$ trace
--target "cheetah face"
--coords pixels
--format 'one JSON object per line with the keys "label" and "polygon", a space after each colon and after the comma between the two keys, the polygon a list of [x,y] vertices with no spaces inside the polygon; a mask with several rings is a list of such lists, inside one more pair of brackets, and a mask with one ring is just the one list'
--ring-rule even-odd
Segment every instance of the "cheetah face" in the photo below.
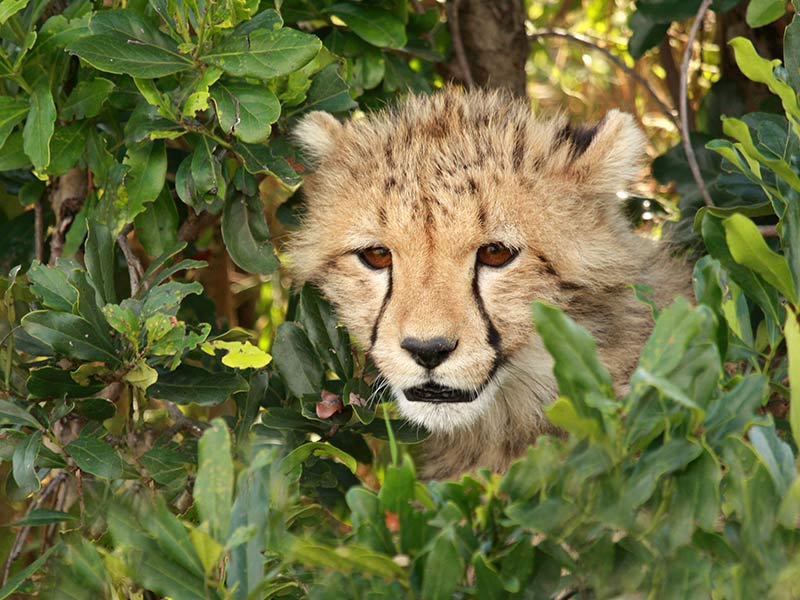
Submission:
{"label": "cheetah face", "polygon": [[530,305],[536,298],[563,305],[568,295],[602,277],[602,247],[619,234],[616,220],[602,206],[588,216],[581,198],[613,196],[622,178],[636,169],[636,163],[612,142],[624,134],[638,141],[640,135],[626,114],[611,114],[600,127],[576,131],[561,121],[535,121],[524,103],[510,104],[493,95],[462,95],[452,91],[430,97],[413,99],[396,113],[386,112],[342,125],[326,113],[312,113],[299,124],[295,135],[318,164],[304,184],[307,210],[301,227],[290,243],[289,256],[296,281],[314,283],[333,304],[342,322],[370,355],[395,396],[405,418],[432,431],[451,432],[477,427],[495,402],[502,402],[505,386],[514,382],[538,395],[553,388],[540,380],[551,365],[531,324]]}

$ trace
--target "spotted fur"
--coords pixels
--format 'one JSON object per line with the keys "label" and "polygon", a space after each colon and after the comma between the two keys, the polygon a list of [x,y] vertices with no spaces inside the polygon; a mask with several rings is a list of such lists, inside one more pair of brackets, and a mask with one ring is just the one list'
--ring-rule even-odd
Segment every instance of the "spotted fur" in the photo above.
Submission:
{"label": "spotted fur", "polygon": [[[401,107],[342,123],[325,113],[311,113],[298,124],[295,135],[317,165],[306,181],[307,214],[288,251],[295,281],[315,283],[335,306],[342,321],[367,350],[394,391],[404,417],[433,431],[424,447],[422,473],[428,477],[449,477],[482,466],[501,471],[543,432],[551,430],[542,408],[557,396],[551,361],[531,323],[530,306],[537,299],[559,306],[596,336],[600,355],[618,384],[623,386],[653,325],[647,308],[634,298],[629,283],[650,284],[660,305],[687,289],[689,278],[685,264],[670,257],[667,251],[631,232],[620,210],[618,195],[638,176],[645,139],[629,115],[611,110],[597,126],[573,127],[562,117],[536,119],[525,102],[496,93],[449,89],[431,96],[411,98]],[[437,337],[459,341],[455,351],[440,365],[428,372],[399,346],[403,339]],[[430,381],[453,388],[483,390],[469,403],[409,402],[403,391]],[[492,268],[476,262],[477,248],[498,241],[520,253],[504,267]],[[390,248],[393,262],[389,269],[371,270],[358,259],[358,250],[378,246]]]}

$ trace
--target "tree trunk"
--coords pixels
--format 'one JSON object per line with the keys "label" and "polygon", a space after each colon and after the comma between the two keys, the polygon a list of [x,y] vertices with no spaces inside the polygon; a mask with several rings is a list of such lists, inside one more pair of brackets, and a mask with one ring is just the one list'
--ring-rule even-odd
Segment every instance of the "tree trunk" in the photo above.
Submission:
{"label": "tree trunk", "polygon": [[529,54],[529,45],[524,27],[525,14],[523,0],[448,0],[447,11],[454,51],[453,68],[463,84],[491,88],[504,88],[521,97],[526,96],[526,81],[525,64]]}

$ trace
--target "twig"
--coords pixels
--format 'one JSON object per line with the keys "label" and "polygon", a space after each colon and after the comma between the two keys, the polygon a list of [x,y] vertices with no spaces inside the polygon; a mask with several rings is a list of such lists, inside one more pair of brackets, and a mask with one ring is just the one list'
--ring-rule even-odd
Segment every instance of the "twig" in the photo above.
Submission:
{"label": "twig", "polygon": [[118,236],[117,242],[123,253],[127,261],[131,291],[131,296],[135,296],[139,288],[139,283],[144,272],[141,264],[138,258],[133,252],[130,245],[127,237],[133,227],[129,224],[124,227]]}
{"label": "twig", "polygon": [[674,125],[676,129],[680,129],[680,123],[673,109],[668,106],[659,96],[647,80],[633,68],[629,67],[626,63],[607,48],[600,45],[594,40],[585,36],[558,29],[548,29],[533,32],[527,35],[529,40],[554,37],[567,40],[600,52],[621,69],[645,89],[657,104],[660,110]]}
{"label": "twig", "polygon": [[459,22],[459,11],[462,0],[452,0],[446,4],[446,10],[448,25],[450,30],[453,48],[454,53],[458,62],[462,77],[469,88],[475,87],[474,79],[466,55],[461,34]]}
{"label": "twig", "polygon": [[759,231],[764,237],[779,237],[779,234],[777,230],[777,225],[761,225],[757,227]]}
{"label": "twig", "polygon": [[[13,563],[20,555],[32,527],[30,524],[21,528],[18,532],[16,536],[9,555],[4,566],[2,585],[6,584],[10,574],[10,570]],[[66,473],[62,470],[54,477],[39,491],[26,512],[26,516],[35,509],[39,508],[46,499],[66,478]]]}
{"label": "twig", "polygon": [[44,218],[43,220],[44,202],[43,197],[40,197],[36,202],[34,206],[35,228],[35,256],[37,261],[43,264],[44,258]]}
{"label": "twig", "polygon": [[179,408],[173,403],[165,400],[161,400],[171,418],[175,421],[175,425],[168,431],[168,438],[174,436],[177,431],[184,430],[190,431],[196,437],[200,437],[202,433],[209,425],[195,420],[185,416]]}
{"label": "twig", "polygon": [[694,43],[706,12],[710,5],[712,0],[703,0],[696,14],[694,22],[690,30],[683,57],[680,74],[680,104],[681,132],[683,144],[689,166],[706,206],[713,206],[714,204],[709,194],[702,176],[690,138],[688,118],[688,69]]}
{"label": "twig", "polygon": [[423,14],[425,11],[418,0],[411,0],[411,3],[415,13],[419,14]]}

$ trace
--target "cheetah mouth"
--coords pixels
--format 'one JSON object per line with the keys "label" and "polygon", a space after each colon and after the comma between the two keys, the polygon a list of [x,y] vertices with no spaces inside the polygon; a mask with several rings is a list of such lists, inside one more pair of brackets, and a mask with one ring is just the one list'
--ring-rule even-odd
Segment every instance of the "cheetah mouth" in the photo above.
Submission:
{"label": "cheetah mouth", "polygon": [[463,390],[432,383],[427,384],[406,389],[403,392],[406,399],[412,402],[443,403],[466,403],[474,401],[481,394],[482,388],[476,391],[470,390]]}

